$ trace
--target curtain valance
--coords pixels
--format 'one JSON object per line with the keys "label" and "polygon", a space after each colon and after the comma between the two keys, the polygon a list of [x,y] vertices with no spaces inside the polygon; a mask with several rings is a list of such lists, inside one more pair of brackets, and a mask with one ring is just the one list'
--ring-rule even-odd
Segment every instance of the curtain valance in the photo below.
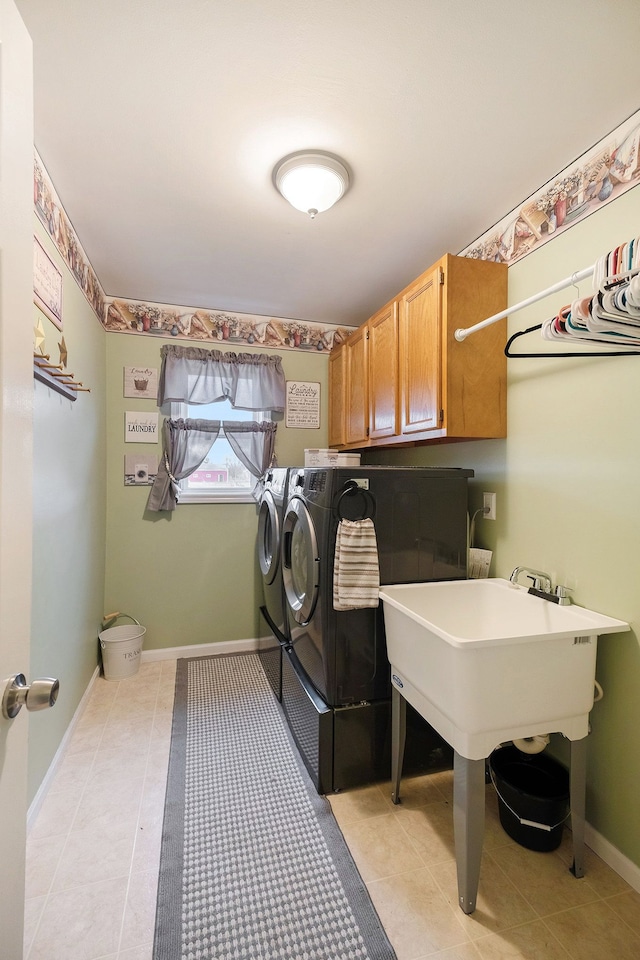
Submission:
{"label": "curtain valance", "polygon": [[197,470],[207,455],[211,447],[222,431],[238,458],[258,481],[253,496],[259,488],[260,479],[273,460],[277,425],[270,421],[213,421],[202,419],[165,419],[162,430],[163,453],[158,466],[158,471],[148,498],[147,509],[154,512],[174,510],[177,504],[179,481],[189,476]]}
{"label": "curtain valance", "polygon": [[208,349],[170,344],[162,347],[161,352],[162,362],[159,381],[158,398],[159,407],[166,402],[186,402],[194,404],[204,404],[229,399],[234,408],[246,410],[263,410],[283,414],[285,407],[285,377],[280,356],[274,355],[226,352],[218,349]]}

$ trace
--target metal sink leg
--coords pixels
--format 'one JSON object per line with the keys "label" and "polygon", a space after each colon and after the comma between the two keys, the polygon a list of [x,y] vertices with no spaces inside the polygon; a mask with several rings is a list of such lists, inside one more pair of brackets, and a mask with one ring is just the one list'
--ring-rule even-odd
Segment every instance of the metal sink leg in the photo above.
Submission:
{"label": "metal sink leg", "polygon": [[475,910],[479,880],[484,831],[485,809],[485,759],[470,760],[454,752],[454,829],[459,905],[465,914],[470,914]]}
{"label": "metal sink leg", "polygon": [[586,787],[586,769],[587,737],[579,740],[570,741],[570,807],[573,848],[573,864],[570,869],[576,878],[584,877],[584,845],[585,823]]}
{"label": "metal sink leg", "polygon": [[406,701],[394,685],[392,687],[392,800],[395,805],[401,803],[399,794],[406,738]]}

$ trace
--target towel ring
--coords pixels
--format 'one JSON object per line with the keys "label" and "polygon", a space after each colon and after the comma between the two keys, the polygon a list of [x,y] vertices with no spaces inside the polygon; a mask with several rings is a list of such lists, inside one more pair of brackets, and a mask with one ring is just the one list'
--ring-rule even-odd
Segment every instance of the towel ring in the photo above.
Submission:
{"label": "towel ring", "polygon": [[[341,502],[345,496],[354,496],[358,494],[362,495],[365,502],[363,515],[357,518],[358,520],[369,519],[374,519],[375,515],[375,500],[369,491],[364,488],[359,486],[355,480],[348,480],[345,484],[336,501],[335,508],[338,518],[341,521],[349,518],[344,517],[340,509]],[[370,515],[367,514],[367,507],[370,507]]]}

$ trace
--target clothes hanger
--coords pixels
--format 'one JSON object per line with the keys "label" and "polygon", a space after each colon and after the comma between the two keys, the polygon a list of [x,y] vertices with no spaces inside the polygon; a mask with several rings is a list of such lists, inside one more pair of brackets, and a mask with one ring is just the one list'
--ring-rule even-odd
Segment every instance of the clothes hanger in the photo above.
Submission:
{"label": "clothes hanger", "polygon": [[542,329],[542,322],[523,330],[517,332],[510,337],[504,349],[505,356],[509,358],[563,358],[607,357],[618,356],[627,356],[640,355],[640,350],[625,349],[625,350],[614,350],[587,352],[567,352],[553,353],[549,352],[513,353],[510,349],[513,342],[517,339],[531,333]]}

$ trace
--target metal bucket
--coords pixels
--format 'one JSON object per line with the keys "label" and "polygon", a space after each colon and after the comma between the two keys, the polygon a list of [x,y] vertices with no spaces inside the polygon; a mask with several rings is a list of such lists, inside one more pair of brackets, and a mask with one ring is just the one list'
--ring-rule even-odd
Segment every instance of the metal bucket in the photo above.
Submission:
{"label": "metal bucket", "polygon": [[[114,626],[101,631],[99,635],[102,659],[104,678],[109,681],[117,681],[128,678],[136,674],[139,669],[144,638],[147,629],[134,618],[128,617],[135,622],[131,625]],[[116,615],[115,620],[119,617],[129,615]]]}

